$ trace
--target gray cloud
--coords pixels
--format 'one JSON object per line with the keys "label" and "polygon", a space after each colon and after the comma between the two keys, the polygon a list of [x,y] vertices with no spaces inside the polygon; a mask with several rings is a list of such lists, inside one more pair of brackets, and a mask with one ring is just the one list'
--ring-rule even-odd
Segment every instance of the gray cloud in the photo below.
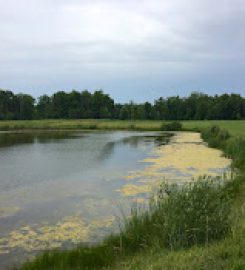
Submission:
{"label": "gray cloud", "polygon": [[221,91],[232,91],[243,93],[244,85],[243,79],[245,44],[245,4],[243,0],[201,0],[135,1],[117,1],[103,0],[99,1],[59,0],[12,0],[6,1],[0,0],[0,88],[10,88],[31,93],[35,96],[42,94],[44,90],[49,93],[58,89],[87,88],[104,88],[119,100],[130,99],[138,100],[157,97],[160,95],[185,94],[192,90],[202,90],[213,93]]}

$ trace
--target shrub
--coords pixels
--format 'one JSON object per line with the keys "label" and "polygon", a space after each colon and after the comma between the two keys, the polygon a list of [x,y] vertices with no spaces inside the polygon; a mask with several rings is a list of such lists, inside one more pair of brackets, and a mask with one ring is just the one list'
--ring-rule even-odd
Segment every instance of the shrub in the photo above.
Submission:
{"label": "shrub", "polygon": [[182,130],[182,124],[179,122],[176,121],[168,123],[163,123],[161,127],[161,130],[166,131],[178,131]]}

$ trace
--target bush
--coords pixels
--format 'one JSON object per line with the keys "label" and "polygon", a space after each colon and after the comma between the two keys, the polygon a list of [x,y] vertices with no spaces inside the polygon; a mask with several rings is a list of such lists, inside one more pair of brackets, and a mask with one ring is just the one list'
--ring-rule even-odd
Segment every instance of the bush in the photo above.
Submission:
{"label": "bush", "polygon": [[182,124],[180,122],[174,121],[176,122],[164,123],[162,124],[161,129],[163,131],[178,131],[182,130]]}

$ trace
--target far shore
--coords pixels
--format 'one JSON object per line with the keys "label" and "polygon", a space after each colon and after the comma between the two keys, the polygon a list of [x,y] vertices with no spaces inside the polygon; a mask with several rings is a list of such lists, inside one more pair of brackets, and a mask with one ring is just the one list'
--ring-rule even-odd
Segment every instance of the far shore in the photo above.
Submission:
{"label": "far shore", "polygon": [[[62,119],[46,119],[44,120],[20,120],[0,121],[0,131],[3,132],[16,131],[14,132],[33,131],[39,130],[46,131],[51,130],[56,131],[63,130],[67,131],[72,130],[79,130],[83,131],[88,130],[124,130],[147,131],[160,131],[163,124],[168,122],[161,120],[125,120],[103,119],[76,119],[72,120]],[[209,127],[213,125],[218,125],[224,129],[228,129],[231,134],[237,136],[243,136],[245,133],[245,120],[191,120],[189,121],[180,121],[183,131],[200,131],[204,128]]]}

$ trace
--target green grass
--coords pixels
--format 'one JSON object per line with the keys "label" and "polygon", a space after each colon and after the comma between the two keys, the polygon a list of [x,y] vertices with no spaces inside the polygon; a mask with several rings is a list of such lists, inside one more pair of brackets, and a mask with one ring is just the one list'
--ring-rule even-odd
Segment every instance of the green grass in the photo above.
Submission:
{"label": "green grass", "polygon": [[228,131],[231,135],[236,137],[239,136],[245,137],[245,120],[206,120],[204,121],[182,121],[183,124],[185,129],[195,129],[202,130],[211,126],[217,125],[218,126],[222,129],[224,129]]}
{"label": "green grass", "polygon": [[28,129],[93,129],[114,130],[159,130],[163,121],[130,121],[110,120],[102,119],[104,120],[94,119],[85,119],[83,120],[31,120],[23,121],[0,121],[0,130],[5,130]]}
{"label": "green grass", "polygon": [[[132,121],[124,120],[108,120],[104,119],[100,120],[96,119],[86,119],[84,120],[32,120],[0,121],[0,130],[11,130],[34,129],[85,129],[120,130],[148,130],[152,131],[157,130],[161,130],[162,126],[165,121],[141,120]],[[188,130],[192,129],[196,129],[200,130],[207,127],[214,125],[218,125],[222,128],[227,129],[234,136],[245,136],[245,120],[232,120],[226,121],[220,120],[210,121],[181,121],[184,129]]]}
{"label": "green grass", "polygon": [[131,270],[151,269],[158,270],[197,270],[201,269],[220,270],[244,270],[245,268],[244,252],[245,246],[245,242],[242,238],[245,232],[243,229],[240,233],[221,241],[205,247],[197,246],[187,249],[179,251],[170,251],[162,249],[151,249],[131,257],[126,260],[116,263],[118,264],[108,269],[126,270],[124,269]]}

